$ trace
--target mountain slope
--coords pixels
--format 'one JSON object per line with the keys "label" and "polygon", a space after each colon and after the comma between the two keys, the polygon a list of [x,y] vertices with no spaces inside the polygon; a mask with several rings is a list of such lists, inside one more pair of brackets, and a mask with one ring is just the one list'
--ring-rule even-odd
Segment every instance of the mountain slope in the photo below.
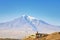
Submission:
{"label": "mountain slope", "polygon": [[22,16],[21,17],[9,22],[4,23],[0,23],[0,37],[13,38],[21,38],[26,36],[27,35],[33,34],[37,31],[38,31],[42,33],[48,33],[60,31],[60,27],[51,25],[41,20],[39,20],[31,16],[24,15]]}

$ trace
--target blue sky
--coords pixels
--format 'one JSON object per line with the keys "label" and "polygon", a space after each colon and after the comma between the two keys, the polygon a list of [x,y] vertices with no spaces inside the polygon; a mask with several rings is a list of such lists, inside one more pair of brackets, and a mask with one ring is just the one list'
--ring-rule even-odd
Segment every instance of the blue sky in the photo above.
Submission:
{"label": "blue sky", "polygon": [[10,21],[16,18],[18,18],[22,15],[29,15],[35,17],[44,21],[50,24],[55,25],[56,25],[60,26],[60,0],[0,0],[0,23]]}

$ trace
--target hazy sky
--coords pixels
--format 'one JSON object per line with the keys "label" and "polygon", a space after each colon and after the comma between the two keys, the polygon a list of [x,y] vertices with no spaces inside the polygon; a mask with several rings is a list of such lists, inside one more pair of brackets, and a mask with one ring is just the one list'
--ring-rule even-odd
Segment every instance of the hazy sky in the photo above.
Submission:
{"label": "hazy sky", "polygon": [[0,23],[10,21],[16,18],[18,18],[22,15],[29,15],[35,17],[44,21],[50,24],[56,25],[60,26],[60,0],[0,0]]}

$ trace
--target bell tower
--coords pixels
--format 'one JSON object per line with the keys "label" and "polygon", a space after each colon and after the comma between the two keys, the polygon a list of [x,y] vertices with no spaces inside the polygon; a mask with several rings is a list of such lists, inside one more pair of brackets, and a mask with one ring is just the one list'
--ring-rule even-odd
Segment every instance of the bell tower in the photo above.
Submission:
{"label": "bell tower", "polygon": [[40,38],[40,32],[39,34],[37,30],[36,37],[36,38]]}

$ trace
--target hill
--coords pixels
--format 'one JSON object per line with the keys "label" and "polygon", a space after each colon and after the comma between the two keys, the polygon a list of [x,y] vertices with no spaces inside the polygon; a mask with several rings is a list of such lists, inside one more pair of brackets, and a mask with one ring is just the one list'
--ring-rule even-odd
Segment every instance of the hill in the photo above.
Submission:
{"label": "hill", "polygon": [[17,39],[7,38],[0,38],[0,40],[19,40],[21,39]]}
{"label": "hill", "polygon": [[57,32],[53,33],[46,37],[47,40],[60,40],[60,32]]}
{"label": "hill", "polygon": [[28,38],[24,38],[24,40],[60,40],[60,32],[54,32],[56,33],[46,34],[40,34],[42,35],[40,38],[36,38],[36,35],[32,35],[27,37]]}

